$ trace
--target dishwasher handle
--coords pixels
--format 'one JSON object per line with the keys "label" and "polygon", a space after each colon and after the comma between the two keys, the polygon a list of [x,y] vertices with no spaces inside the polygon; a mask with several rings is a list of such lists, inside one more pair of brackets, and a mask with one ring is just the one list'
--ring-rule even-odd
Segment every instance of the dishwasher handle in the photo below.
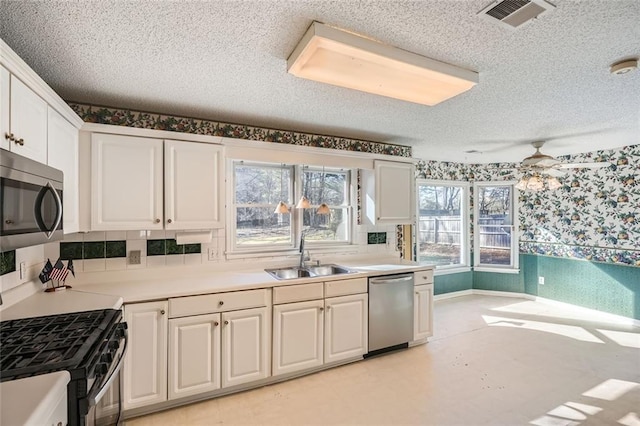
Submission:
{"label": "dishwasher handle", "polygon": [[397,283],[411,281],[414,279],[413,273],[409,275],[400,276],[392,277],[382,277],[370,278],[369,281],[370,284],[384,284]]}

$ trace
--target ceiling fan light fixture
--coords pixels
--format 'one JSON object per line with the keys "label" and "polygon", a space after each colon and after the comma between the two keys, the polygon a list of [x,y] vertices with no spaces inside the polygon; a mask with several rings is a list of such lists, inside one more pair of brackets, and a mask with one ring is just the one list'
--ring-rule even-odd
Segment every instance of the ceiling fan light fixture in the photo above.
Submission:
{"label": "ceiling fan light fixture", "polygon": [[479,80],[478,73],[438,61],[346,31],[317,22],[313,22],[287,60],[287,71],[298,77],[365,92],[425,105],[432,106],[467,91],[477,84]]}
{"label": "ceiling fan light fixture", "polygon": [[550,190],[554,190],[559,189],[562,185],[559,180],[555,177],[549,177],[547,181],[547,185]]}

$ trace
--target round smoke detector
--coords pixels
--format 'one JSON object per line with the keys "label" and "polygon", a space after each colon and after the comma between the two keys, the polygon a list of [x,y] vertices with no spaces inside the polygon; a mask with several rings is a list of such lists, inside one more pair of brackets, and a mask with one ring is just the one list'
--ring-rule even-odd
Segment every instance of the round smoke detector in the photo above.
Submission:
{"label": "round smoke detector", "polygon": [[634,70],[638,68],[638,59],[632,59],[630,60],[625,60],[612,64],[610,70],[611,74],[622,75]]}

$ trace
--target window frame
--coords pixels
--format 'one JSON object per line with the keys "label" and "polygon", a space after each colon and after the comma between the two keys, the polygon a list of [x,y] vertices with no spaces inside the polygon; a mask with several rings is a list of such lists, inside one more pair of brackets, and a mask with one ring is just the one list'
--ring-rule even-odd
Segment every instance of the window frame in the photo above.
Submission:
{"label": "window frame", "polygon": [[[473,211],[474,217],[473,221],[474,231],[474,256],[473,265],[474,271],[485,272],[510,273],[519,273],[519,237],[518,228],[516,225],[516,215],[519,210],[517,205],[518,201],[516,194],[515,181],[487,181],[485,182],[475,182],[473,196],[474,206]],[[479,200],[479,192],[481,187],[494,187],[497,186],[505,186],[510,187],[510,212],[512,220],[512,225],[502,225],[511,227],[510,258],[510,265],[505,265],[491,264],[481,263],[480,250],[480,238],[479,209],[480,205]]]}
{"label": "window frame", "polygon": [[466,181],[451,181],[428,179],[416,179],[416,198],[415,202],[416,210],[415,245],[416,261],[427,265],[428,261],[420,260],[419,243],[420,203],[419,196],[420,186],[451,187],[458,187],[461,189],[460,212],[461,222],[460,226],[461,230],[460,243],[460,263],[452,265],[435,265],[435,273],[452,273],[470,270],[470,254],[471,244],[469,232],[470,216],[469,200],[470,198],[470,183]]}

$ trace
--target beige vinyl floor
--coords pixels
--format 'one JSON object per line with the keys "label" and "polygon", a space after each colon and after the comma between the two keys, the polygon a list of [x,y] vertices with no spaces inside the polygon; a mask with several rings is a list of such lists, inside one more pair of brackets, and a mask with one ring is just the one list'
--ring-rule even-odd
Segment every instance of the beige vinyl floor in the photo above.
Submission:
{"label": "beige vinyl floor", "polygon": [[607,316],[574,308],[560,307],[518,298],[472,295],[437,301],[434,310],[434,335],[427,344],[306,376],[285,382],[129,420],[126,426],[167,425],[470,425],[530,425],[545,426],[568,425],[640,425],[640,328],[616,323]]}

